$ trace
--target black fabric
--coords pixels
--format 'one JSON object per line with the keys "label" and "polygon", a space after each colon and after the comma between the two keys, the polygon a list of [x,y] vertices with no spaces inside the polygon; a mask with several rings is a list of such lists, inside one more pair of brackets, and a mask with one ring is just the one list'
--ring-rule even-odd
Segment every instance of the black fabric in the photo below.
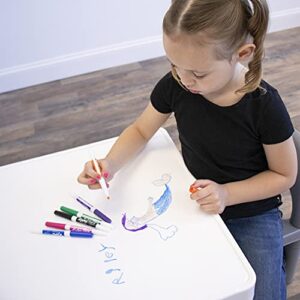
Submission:
{"label": "black fabric", "polygon": [[[276,144],[284,141],[292,135],[294,129],[287,111],[276,89],[275,89],[263,80],[260,85],[267,91],[264,95],[259,89],[251,93],[246,94],[238,103],[230,106],[222,107],[212,103],[200,95],[194,94],[183,89],[173,77],[171,73],[167,73],[157,84],[151,94],[151,102],[155,109],[162,113],[174,112],[177,123],[183,158],[188,169],[196,179],[209,179],[221,184],[246,179],[268,169],[267,161],[262,144]],[[221,217],[225,219],[250,216],[258,214],[278,206],[282,203],[280,194],[270,198],[226,207]]]}

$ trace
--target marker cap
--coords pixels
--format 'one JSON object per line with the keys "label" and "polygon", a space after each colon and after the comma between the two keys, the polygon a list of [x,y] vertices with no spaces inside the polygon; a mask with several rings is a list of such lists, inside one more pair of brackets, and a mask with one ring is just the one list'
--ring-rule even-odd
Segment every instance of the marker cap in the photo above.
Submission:
{"label": "marker cap", "polygon": [[73,237],[91,238],[93,237],[93,233],[89,232],[84,232],[74,231],[70,231],[70,236]]}
{"label": "marker cap", "polygon": [[192,186],[190,186],[189,191],[190,193],[194,193],[198,191],[199,191],[196,187]]}
{"label": "marker cap", "polygon": [[62,211],[69,214],[69,215],[76,216],[78,212],[79,211],[73,210],[73,209],[62,206],[60,207],[61,211]]}
{"label": "marker cap", "polygon": [[60,229],[64,230],[65,228],[65,224],[52,222],[45,222],[45,225],[48,227]]}
{"label": "marker cap", "polygon": [[73,216],[67,213],[61,211],[55,210],[54,213],[56,215],[67,219],[72,220],[72,218]]}
{"label": "marker cap", "polygon": [[95,215],[96,215],[104,221],[108,223],[111,223],[112,221],[112,220],[97,209],[96,209],[93,211]]}

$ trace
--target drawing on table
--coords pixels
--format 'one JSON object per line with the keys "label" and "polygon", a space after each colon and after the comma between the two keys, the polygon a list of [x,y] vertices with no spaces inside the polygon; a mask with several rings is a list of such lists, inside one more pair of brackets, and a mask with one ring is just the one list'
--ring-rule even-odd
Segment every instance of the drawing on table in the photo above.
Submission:
{"label": "drawing on table", "polygon": [[148,208],[146,212],[142,216],[138,217],[134,216],[129,219],[128,220],[125,212],[121,221],[124,228],[128,231],[135,232],[143,230],[147,228],[153,229],[154,231],[158,232],[159,236],[164,240],[166,240],[174,236],[177,231],[177,226],[173,225],[167,227],[163,227],[149,222],[151,222],[161,215],[167,211],[172,201],[172,194],[170,189],[168,185],[172,177],[168,174],[163,174],[161,178],[152,182],[156,186],[160,186],[164,185],[165,189],[163,193],[158,200],[155,200],[151,197],[148,198]]}
{"label": "drawing on table", "polygon": [[[110,265],[113,261],[115,264],[117,261],[117,259],[115,255],[115,247],[107,246],[101,243],[102,250],[101,248],[98,252],[102,252],[104,255],[104,263],[108,264],[107,265],[107,268],[112,266]],[[106,270],[105,273],[107,275],[113,274],[114,278],[112,281],[112,284],[119,285],[124,284],[125,282],[122,278],[124,274],[122,270],[119,268],[110,268]]]}

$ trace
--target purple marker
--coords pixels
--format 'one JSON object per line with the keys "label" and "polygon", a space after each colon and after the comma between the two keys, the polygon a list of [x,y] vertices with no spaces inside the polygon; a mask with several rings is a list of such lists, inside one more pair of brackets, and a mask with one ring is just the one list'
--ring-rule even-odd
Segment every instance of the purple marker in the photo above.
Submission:
{"label": "purple marker", "polygon": [[89,203],[81,197],[80,196],[76,196],[76,200],[81,204],[84,206],[104,221],[108,223],[110,223],[113,221],[109,218],[96,208],[94,207]]}

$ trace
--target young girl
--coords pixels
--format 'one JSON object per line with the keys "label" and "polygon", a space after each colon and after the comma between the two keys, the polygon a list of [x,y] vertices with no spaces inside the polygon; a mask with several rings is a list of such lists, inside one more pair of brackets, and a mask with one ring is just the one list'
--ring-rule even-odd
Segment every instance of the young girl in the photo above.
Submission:
{"label": "young girl", "polygon": [[[281,203],[280,193],[288,189],[294,184],[297,171],[297,159],[292,137],[293,127],[286,109],[277,91],[261,78],[262,68],[263,44],[268,24],[268,8],[265,0],[174,0],[163,20],[163,43],[172,71],[164,76],[156,85],[151,95],[151,100],[148,106],[138,119],[123,132],[106,157],[99,161],[104,176],[109,180],[129,160],[136,155],[153,135],[174,112],[177,123],[184,161],[189,170],[197,180],[193,184],[191,199],[197,202],[206,213],[220,215],[252,266],[257,276],[255,291],[255,299],[267,300],[286,299],[285,273],[283,267],[283,248],[281,214],[278,208]],[[87,162],[78,179],[80,183],[88,185],[90,189],[101,188],[97,181],[99,175],[94,170],[91,162]]]}

